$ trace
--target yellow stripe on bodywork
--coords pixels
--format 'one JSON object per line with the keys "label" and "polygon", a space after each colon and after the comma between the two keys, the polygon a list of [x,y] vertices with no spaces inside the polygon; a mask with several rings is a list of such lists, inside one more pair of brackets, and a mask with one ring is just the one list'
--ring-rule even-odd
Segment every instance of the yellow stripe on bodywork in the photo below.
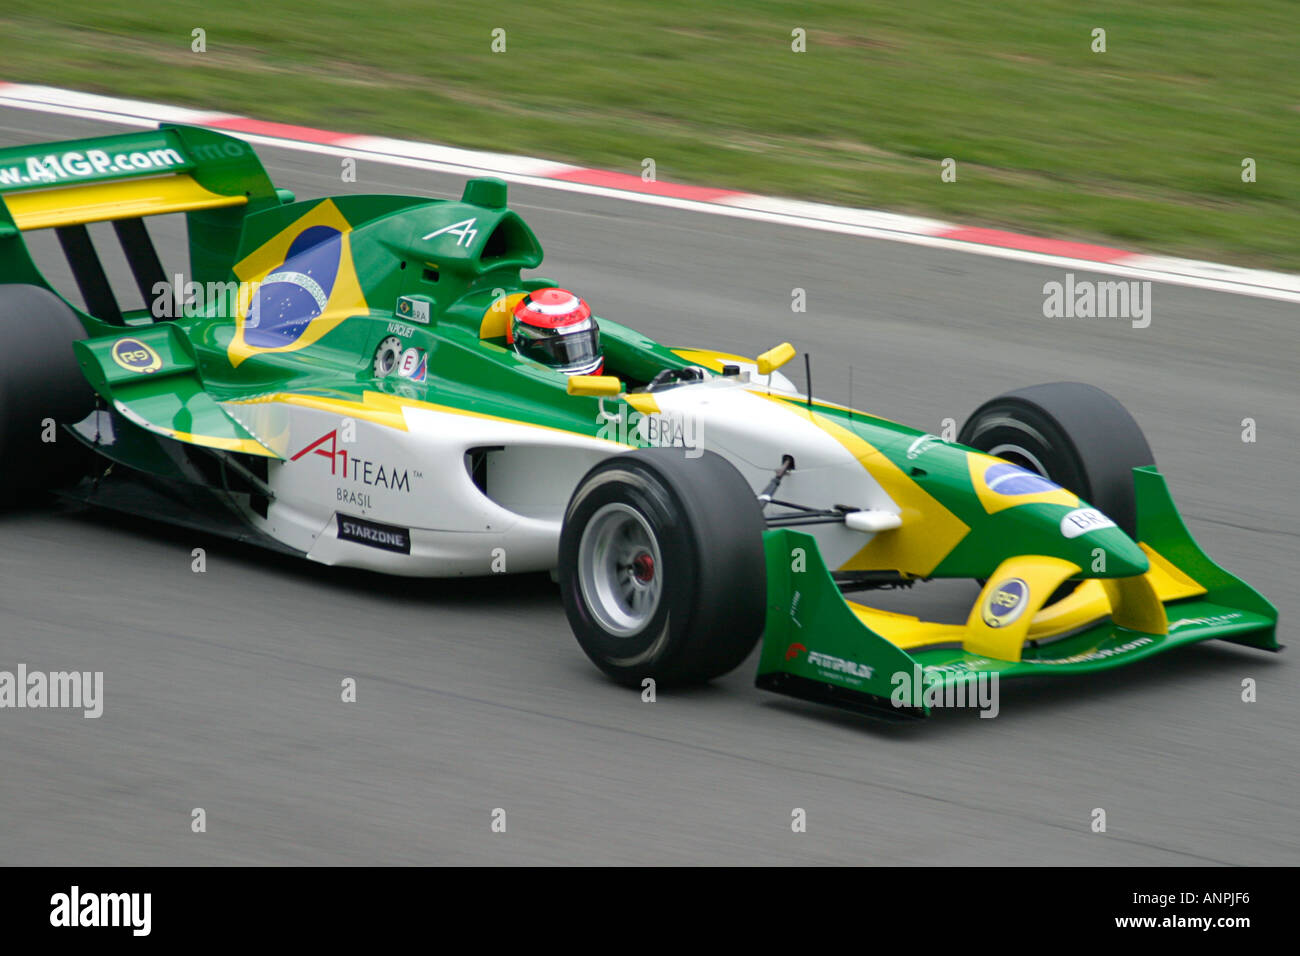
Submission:
{"label": "yellow stripe on bodywork", "polygon": [[170,437],[185,443],[257,456],[279,458],[275,453],[266,448],[259,442],[253,439],[230,438],[214,436],[208,436],[178,431],[169,431]]}
{"label": "yellow stripe on bodywork", "polygon": [[684,360],[720,373],[727,364],[742,363],[752,365],[757,364],[755,359],[734,355],[729,353],[697,349],[671,349],[672,352]]}
{"label": "yellow stripe on bodywork", "polygon": [[927,577],[969,532],[970,527],[908,476],[882,453],[859,435],[803,405],[773,396],[763,396],[779,403],[791,413],[803,417],[839,442],[881,486],[898,508],[903,523],[900,529],[876,533],[868,543],[838,569],[842,571],[884,569],[921,577]]}
{"label": "yellow stripe on bodywork", "polygon": [[10,194],[4,199],[19,230],[31,230],[246,204],[248,197],[223,195],[209,191],[188,175],[182,174],[121,182],[107,182]]}
{"label": "yellow stripe on bodywork", "polygon": [[[255,439],[231,435],[212,435],[171,428],[157,423],[139,412],[129,403],[114,399],[113,407],[129,421],[145,430],[183,443],[258,456],[279,458],[280,456]],[[232,428],[238,423],[221,414],[218,408],[212,407],[212,413],[221,416],[222,422]],[[204,393],[199,393],[190,400],[210,404],[212,400]],[[185,415],[192,422],[195,417],[191,409]],[[181,411],[186,411],[183,405]]]}
{"label": "yellow stripe on bodywork", "polygon": [[226,403],[234,405],[247,405],[275,403],[335,413],[341,416],[354,418],[402,431],[409,431],[402,409],[405,400],[379,392],[365,391],[361,401],[295,393],[275,393],[248,399],[236,400]]}
{"label": "yellow stripe on bodywork", "polygon": [[[721,373],[726,364],[744,363],[756,367],[756,359],[708,350],[679,348],[669,350],[679,357],[689,362]],[[813,398],[812,407],[836,409],[842,411],[851,411],[864,417],[893,424],[898,424],[894,420],[852,409],[845,405]],[[787,394],[770,396],[790,402],[796,402],[806,407],[807,403],[806,398],[793,397]],[[762,381],[755,381],[754,385],[761,386]]]}
{"label": "yellow stripe on bodywork", "polygon": [[648,393],[632,393],[623,395],[623,400],[629,406],[644,415],[661,414],[661,408],[653,395]]}
{"label": "yellow stripe on bodywork", "polygon": [[608,439],[585,435],[566,429],[535,423],[367,390],[360,401],[299,393],[274,393],[247,399],[234,400],[225,404],[248,405],[262,403],[279,403],[331,412],[403,431],[409,431],[404,413],[405,409],[421,409],[554,432],[606,443],[620,451],[631,447]]}

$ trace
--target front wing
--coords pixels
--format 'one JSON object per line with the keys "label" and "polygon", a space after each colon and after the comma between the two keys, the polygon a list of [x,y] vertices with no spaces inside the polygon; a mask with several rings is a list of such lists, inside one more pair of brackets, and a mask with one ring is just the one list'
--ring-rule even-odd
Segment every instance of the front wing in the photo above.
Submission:
{"label": "front wing", "polygon": [[[756,685],[763,689],[891,719],[926,717],[933,707],[974,698],[976,684],[994,674],[1001,678],[1088,673],[1129,664],[1183,645],[1214,639],[1275,651],[1277,610],[1256,591],[1212,562],[1194,541],[1174,506],[1163,477],[1152,467],[1134,469],[1140,544],[1152,559],[1151,571],[1137,579],[1086,580],[1073,595],[1033,618],[1024,641],[996,656],[988,652],[987,632],[980,633],[976,610],[966,625],[940,624],[847,601],[836,585],[811,536],[790,528],[765,532],[768,577],[767,618]],[[1133,595],[1146,596],[1150,606],[1133,611]]]}

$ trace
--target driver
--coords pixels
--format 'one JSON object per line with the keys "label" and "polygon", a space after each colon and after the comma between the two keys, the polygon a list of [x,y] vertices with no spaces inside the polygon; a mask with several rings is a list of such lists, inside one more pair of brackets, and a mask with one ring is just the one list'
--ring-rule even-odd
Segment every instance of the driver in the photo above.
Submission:
{"label": "driver", "polygon": [[567,290],[551,287],[532,291],[516,304],[507,332],[507,340],[518,354],[569,375],[599,375],[604,364],[600,346],[598,325],[585,301]]}

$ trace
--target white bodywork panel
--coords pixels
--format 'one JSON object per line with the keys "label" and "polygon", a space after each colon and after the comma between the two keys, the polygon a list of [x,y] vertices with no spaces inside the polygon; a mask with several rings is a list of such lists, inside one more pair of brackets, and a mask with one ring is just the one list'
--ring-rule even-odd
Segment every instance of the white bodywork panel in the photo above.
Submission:
{"label": "white bodywork panel", "polygon": [[[415,576],[451,576],[554,569],[564,508],[581,477],[603,458],[648,445],[685,445],[689,456],[709,449],[735,464],[757,495],[788,453],[797,463],[775,497],[822,509],[838,504],[879,512],[899,512],[897,506],[846,446],[799,411],[765,397],[766,387],[741,376],[680,385],[652,393],[662,413],[644,416],[615,399],[606,400],[601,438],[410,403],[393,402],[374,415],[351,417],[323,402],[276,399],[223,406],[247,429],[286,460],[270,462],[268,483],[274,495],[264,518],[250,509],[245,516],[257,529],[323,563]],[[829,567],[840,567],[870,541],[872,534],[838,524],[810,525]],[[470,449],[486,449],[486,494],[475,483],[465,462]]]}

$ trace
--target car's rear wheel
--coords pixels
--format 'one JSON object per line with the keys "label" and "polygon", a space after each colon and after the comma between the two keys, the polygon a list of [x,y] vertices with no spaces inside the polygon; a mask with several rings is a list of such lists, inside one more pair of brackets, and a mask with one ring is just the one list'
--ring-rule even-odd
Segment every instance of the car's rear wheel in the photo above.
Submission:
{"label": "car's rear wheel", "polygon": [[30,284],[0,285],[0,491],[14,493],[53,488],[74,481],[84,473],[90,457],[85,447],[59,427],[82,420],[94,407],[94,396],[76,361],[71,343],[87,335],[72,309],[50,291]]}
{"label": "car's rear wheel", "polygon": [[619,682],[635,687],[648,677],[669,685],[706,681],[736,668],[750,652],[764,629],[766,582],[762,542],[763,520],[753,491],[732,464],[711,451],[689,459],[682,449],[653,448],[613,456],[592,468],[577,486],[568,505],[561,534],[558,571],[566,614],[579,644],[598,667]]}
{"label": "car's rear wheel", "polygon": [[1111,395],[1091,385],[1079,383],[1053,383],[1012,390],[981,405],[964,424],[957,441],[1031,470],[1070,490],[1114,520],[1131,538],[1136,536],[1136,508],[1132,468],[1154,464],[1154,458],[1143,433],[1128,411]]}

